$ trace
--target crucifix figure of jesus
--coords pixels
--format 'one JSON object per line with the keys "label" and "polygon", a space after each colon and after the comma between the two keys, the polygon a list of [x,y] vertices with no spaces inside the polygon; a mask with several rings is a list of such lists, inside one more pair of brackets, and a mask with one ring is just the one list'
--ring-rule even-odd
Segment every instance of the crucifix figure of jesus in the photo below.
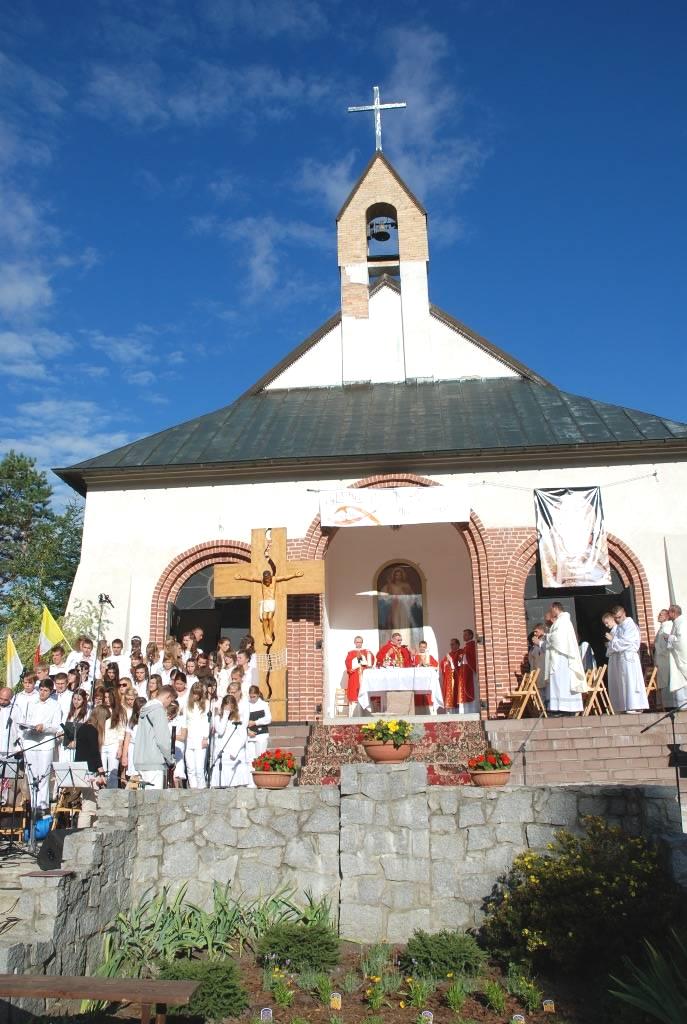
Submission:
{"label": "crucifix figure of jesus", "polygon": [[259,603],[259,620],[262,626],[264,646],[270,647],[275,640],[274,623],[274,617],[276,610],[277,586],[281,583],[303,577],[305,572],[299,570],[289,575],[274,575],[270,570],[264,570],[261,577],[247,576],[239,574],[234,575],[236,580],[261,585],[261,599]]}
{"label": "crucifix figure of jesus", "polygon": [[389,109],[406,108],[407,106],[406,102],[381,103],[379,86],[375,85],[373,88],[373,101],[372,105],[348,106],[348,112],[361,112],[374,111],[376,151],[382,151],[382,130],[381,111]]}
{"label": "crucifix figure of jesus", "polygon": [[[269,698],[273,721],[287,721],[287,604],[289,597],[300,595],[318,595],[324,593],[324,561],[320,559],[293,559],[288,557],[286,528],[252,529],[251,534],[251,561],[241,566],[235,562],[214,566],[214,597],[221,599],[240,597],[250,597],[251,635],[262,638],[264,654],[258,651],[259,683]],[[288,652],[288,657],[292,667],[292,684],[296,693],[300,682],[306,650],[300,645]]]}

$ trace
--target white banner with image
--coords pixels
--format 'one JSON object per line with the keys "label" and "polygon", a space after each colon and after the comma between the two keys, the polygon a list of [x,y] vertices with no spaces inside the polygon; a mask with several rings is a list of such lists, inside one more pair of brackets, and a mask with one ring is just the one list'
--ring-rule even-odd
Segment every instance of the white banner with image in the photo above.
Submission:
{"label": "white banner with image", "polygon": [[539,550],[543,588],[567,588],[611,585],[610,566],[600,487],[574,487],[534,491],[537,530],[539,535]]}
{"label": "white banner with image", "polygon": [[342,489],[320,492],[320,518],[322,527],[390,526],[447,522],[468,522],[470,515],[470,501],[467,487],[435,487],[368,488]]}

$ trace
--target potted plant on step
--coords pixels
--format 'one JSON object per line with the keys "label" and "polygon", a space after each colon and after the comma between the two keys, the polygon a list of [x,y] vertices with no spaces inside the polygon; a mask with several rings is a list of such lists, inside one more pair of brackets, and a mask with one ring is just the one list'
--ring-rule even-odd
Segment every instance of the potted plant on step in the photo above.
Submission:
{"label": "potted plant on step", "polygon": [[273,751],[267,750],[252,761],[254,783],[258,788],[279,789],[287,787],[296,771],[295,759],[291,752],[277,748]]}
{"label": "potted plant on step", "polygon": [[473,785],[484,787],[502,786],[508,784],[513,761],[507,753],[501,753],[489,747],[483,754],[478,757],[468,759],[468,768]]}
{"label": "potted plant on step", "polygon": [[362,744],[367,756],[374,762],[392,764],[400,763],[408,758],[413,750],[410,741],[413,731],[412,724],[404,720],[390,720],[380,719],[362,726]]}

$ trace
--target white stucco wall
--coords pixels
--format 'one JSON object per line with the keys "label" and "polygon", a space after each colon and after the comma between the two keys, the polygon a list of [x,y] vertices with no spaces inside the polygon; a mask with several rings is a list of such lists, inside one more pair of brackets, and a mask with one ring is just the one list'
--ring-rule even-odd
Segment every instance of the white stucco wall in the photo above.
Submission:
{"label": "white stucco wall", "polygon": [[393,561],[407,561],[416,567],[424,581],[423,607],[424,633],[430,652],[439,657],[445,654],[451,637],[461,635],[463,628],[474,628],[474,617],[470,558],[463,538],[451,524],[403,526],[399,531],[387,527],[340,529],[329,544],[326,559],[325,632],[325,681],[327,697],[332,702],[335,688],[342,684],[345,655],[353,646],[353,637],[360,632],[368,649],[378,651],[380,644],[376,621],[374,590],[379,569]]}
{"label": "white stucco wall", "polygon": [[[375,382],[403,381],[405,376],[441,379],[517,377],[517,373],[462,334],[428,313],[424,264],[419,269],[412,264],[405,268],[409,294],[403,312],[399,294],[391,287],[383,287],[370,298],[369,320],[351,318],[347,328],[349,341],[345,372],[345,380],[369,380]],[[266,389],[340,386],[342,382],[342,329],[340,323],[316,343],[299,359],[286,368]],[[404,352],[404,315],[408,322],[405,326],[405,336],[415,340]],[[426,321],[429,332],[429,343],[424,325]],[[419,280],[413,278],[414,269]]]}
{"label": "white stucco wall", "polygon": [[[348,485],[355,481],[332,479],[305,483],[294,482],[129,490],[119,492],[91,491],[87,501],[81,562],[69,602],[96,599],[99,592],[109,592],[115,606],[109,635],[149,635],[151,594],[168,562],[195,545],[224,538],[249,543],[251,528],[285,526],[290,537],[303,537],[318,512],[318,490]],[[687,541],[687,463],[522,471],[434,476],[439,483],[463,482],[469,485],[471,505],[486,527],[534,527],[533,488],[600,484],[607,528],[635,552],[647,572],[655,611],[669,602],[664,537],[670,537],[671,550],[684,552]],[[404,527],[400,532],[371,527],[341,531],[332,542],[327,559],[327,572],[332,619],[325,631],[328,664],[332,664],[331,683],[337,685],[341,655],[353,631],[361,629],[372,646],[373,618],[353,623],[354,594],[369,589],[374,568],[397,556],[419,562],[429,580],[429,623],[442,645],[454,630],[471,621],[471,611],[463,584],[465,560],[459,543],[445,541],[451,526]],[[682,579],[680,566],[672,565],[677,600],[687,605],[687,579]],[[453,601],[452,621],[442,617],[442,601]],[[452,572],[458,583],[452,599],[447,588]]]}

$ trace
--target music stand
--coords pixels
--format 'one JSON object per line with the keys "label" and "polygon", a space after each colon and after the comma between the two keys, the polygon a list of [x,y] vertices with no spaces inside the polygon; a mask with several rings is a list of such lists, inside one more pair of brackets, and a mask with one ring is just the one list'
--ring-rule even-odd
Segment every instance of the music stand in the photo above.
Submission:
{"label": "music stand", "polygon": [[58,762],[52,762],[52,768],[55,773],[56,785],[57,792],[64,787],[81,788],[90,788],[92,785],[92,774],[89,769],[87,762]]}

